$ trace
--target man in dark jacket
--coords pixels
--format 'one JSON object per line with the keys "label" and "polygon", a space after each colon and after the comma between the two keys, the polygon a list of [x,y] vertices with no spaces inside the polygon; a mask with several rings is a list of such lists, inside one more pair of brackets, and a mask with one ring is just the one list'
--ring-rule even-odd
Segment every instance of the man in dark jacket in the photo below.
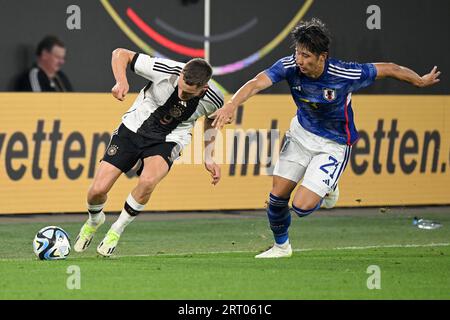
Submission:
{"label": "man in dark jacket", "polygon": [[15,87],[16,91],[49,92],[62,92],[73,91],[72,85],[65,74],[60,70],[65,62],[66,49],[62,41],[54,36],[46,36],[38,45],[36,52],[37,58],[37,63],[34,65],[26,72],[19,77]]}

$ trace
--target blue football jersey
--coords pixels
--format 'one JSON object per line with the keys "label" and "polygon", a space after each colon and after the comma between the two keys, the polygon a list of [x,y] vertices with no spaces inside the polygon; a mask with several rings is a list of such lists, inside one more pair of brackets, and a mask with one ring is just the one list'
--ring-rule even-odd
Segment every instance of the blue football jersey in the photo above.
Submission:
{"label": "blue football jersey", "polygon": [[345,62],[330,58],[326,60],[324,71],[319,78],[313,79],[302,74],[295,61],[295,54],[278,60],[274,65],[264,71],[274,84],[284,79],[288,82],[292,96],[297,106],[297,119],[303,128],[319,136],[333,140],[340,144],[351,145],[357,141],[359,136],[354,123],[351,95],[352,93],[373,83],[377,74],[375,66],[371,64],[362,64],[351,62]]}

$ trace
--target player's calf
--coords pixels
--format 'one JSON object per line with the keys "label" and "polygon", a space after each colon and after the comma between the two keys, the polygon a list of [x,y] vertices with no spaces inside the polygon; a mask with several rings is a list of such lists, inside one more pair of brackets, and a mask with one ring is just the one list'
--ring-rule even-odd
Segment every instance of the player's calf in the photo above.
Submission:
{"label": "player's calf", "polygon": [[267,215],[269,220],[269,224],[274,236],[275,242],[272,247],[262,253],[255,256],[255,258],[280,258],[292,256],[292,249],[290,243],[289,244],[288,230],[291,223],[291,215],[288,204],[290,198],[283,198],[275,196],[271,193],[269,196],[269,201],[267,209]]}
{"label": "player's calf", "polygon": [[288,230],[291,223],[291,216],[288,204],[289,198],[285,199],[285,198],[278,197],[270,193],[269,197],[269,201],[267,209],[267,214],[269,221],[270,227],[273,233],[275,239],[275,243],[280,244],[285,244],[288,240]]}

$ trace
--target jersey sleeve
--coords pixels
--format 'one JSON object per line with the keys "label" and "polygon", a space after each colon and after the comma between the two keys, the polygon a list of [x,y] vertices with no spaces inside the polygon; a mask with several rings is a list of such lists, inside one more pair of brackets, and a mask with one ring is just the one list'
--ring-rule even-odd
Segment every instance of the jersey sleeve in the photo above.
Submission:
{"label": "jersey sleeve", "polygon": [[210,115],[219,109],[224,105],[224,96],[222,92],[216,87],[210,85],[209,89],[206,92],[204,98],[205,103],[204,106],[206,114],[205,115],[210,119]]}
{"label": "jersey sleeve", "polygon": [[140,53],[136,53],[132,60],[130,65],[130,69],[135,73],[149,80],[154,80],[155,72],[153,71],[154,65],[156,58],[148,56],[148,55]]}
{"label": "jersey sleeve", "polygon": [[351,89],[350,91],[354,92],[366,87],[367,87],[374,83],[375,80],[377,75],[377,71],[375,67],[372,63],[361,64],[357,63],[350,63],[351,67],[355,69],[360,69],[361,71],[360,75],[358,79],[354,79],[351,83]]}
{"label": "jersey sleeve", "polygon": [[264,71],[266,74],[271,80],[273,84],[277,83],[287,78],[287,70],[292,67],[295,67],[295,59],[293,56],[289,56],[281,59],[276,62],[269,68]]}
{"label": "jersey sleeve", "polygon": [[179,76],[181,74],[184,64],[172,60],[161,58],[149,56],[141,53],[134,56],[130,65],[130,69],[137,74],[151,81],[158,81],[163,78],[165,78],[169,75],[175,75]]}

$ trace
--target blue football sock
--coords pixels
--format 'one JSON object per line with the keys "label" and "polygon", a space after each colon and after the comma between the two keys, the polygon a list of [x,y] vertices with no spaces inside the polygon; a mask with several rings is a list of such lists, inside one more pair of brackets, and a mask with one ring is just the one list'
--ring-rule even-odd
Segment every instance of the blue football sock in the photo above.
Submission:
{"label": "blue football sock", "polygon": [[292,203],[292,208],[295,213],[300,217],[304,217],[309,215],[320,208],[323,200],[322,200],[313,208],[308,210],[304,210],[297,207],[293,204]]}
{"label": "blue football sock", "polygon": [[271,230],[273,232],[276,244],[282,244],[288,241],[288,229],[291,223],[291,216],[288,205],[289,199],[284,199],[270,194],[269,199],[269,204],[267,209],[267,213]]}

